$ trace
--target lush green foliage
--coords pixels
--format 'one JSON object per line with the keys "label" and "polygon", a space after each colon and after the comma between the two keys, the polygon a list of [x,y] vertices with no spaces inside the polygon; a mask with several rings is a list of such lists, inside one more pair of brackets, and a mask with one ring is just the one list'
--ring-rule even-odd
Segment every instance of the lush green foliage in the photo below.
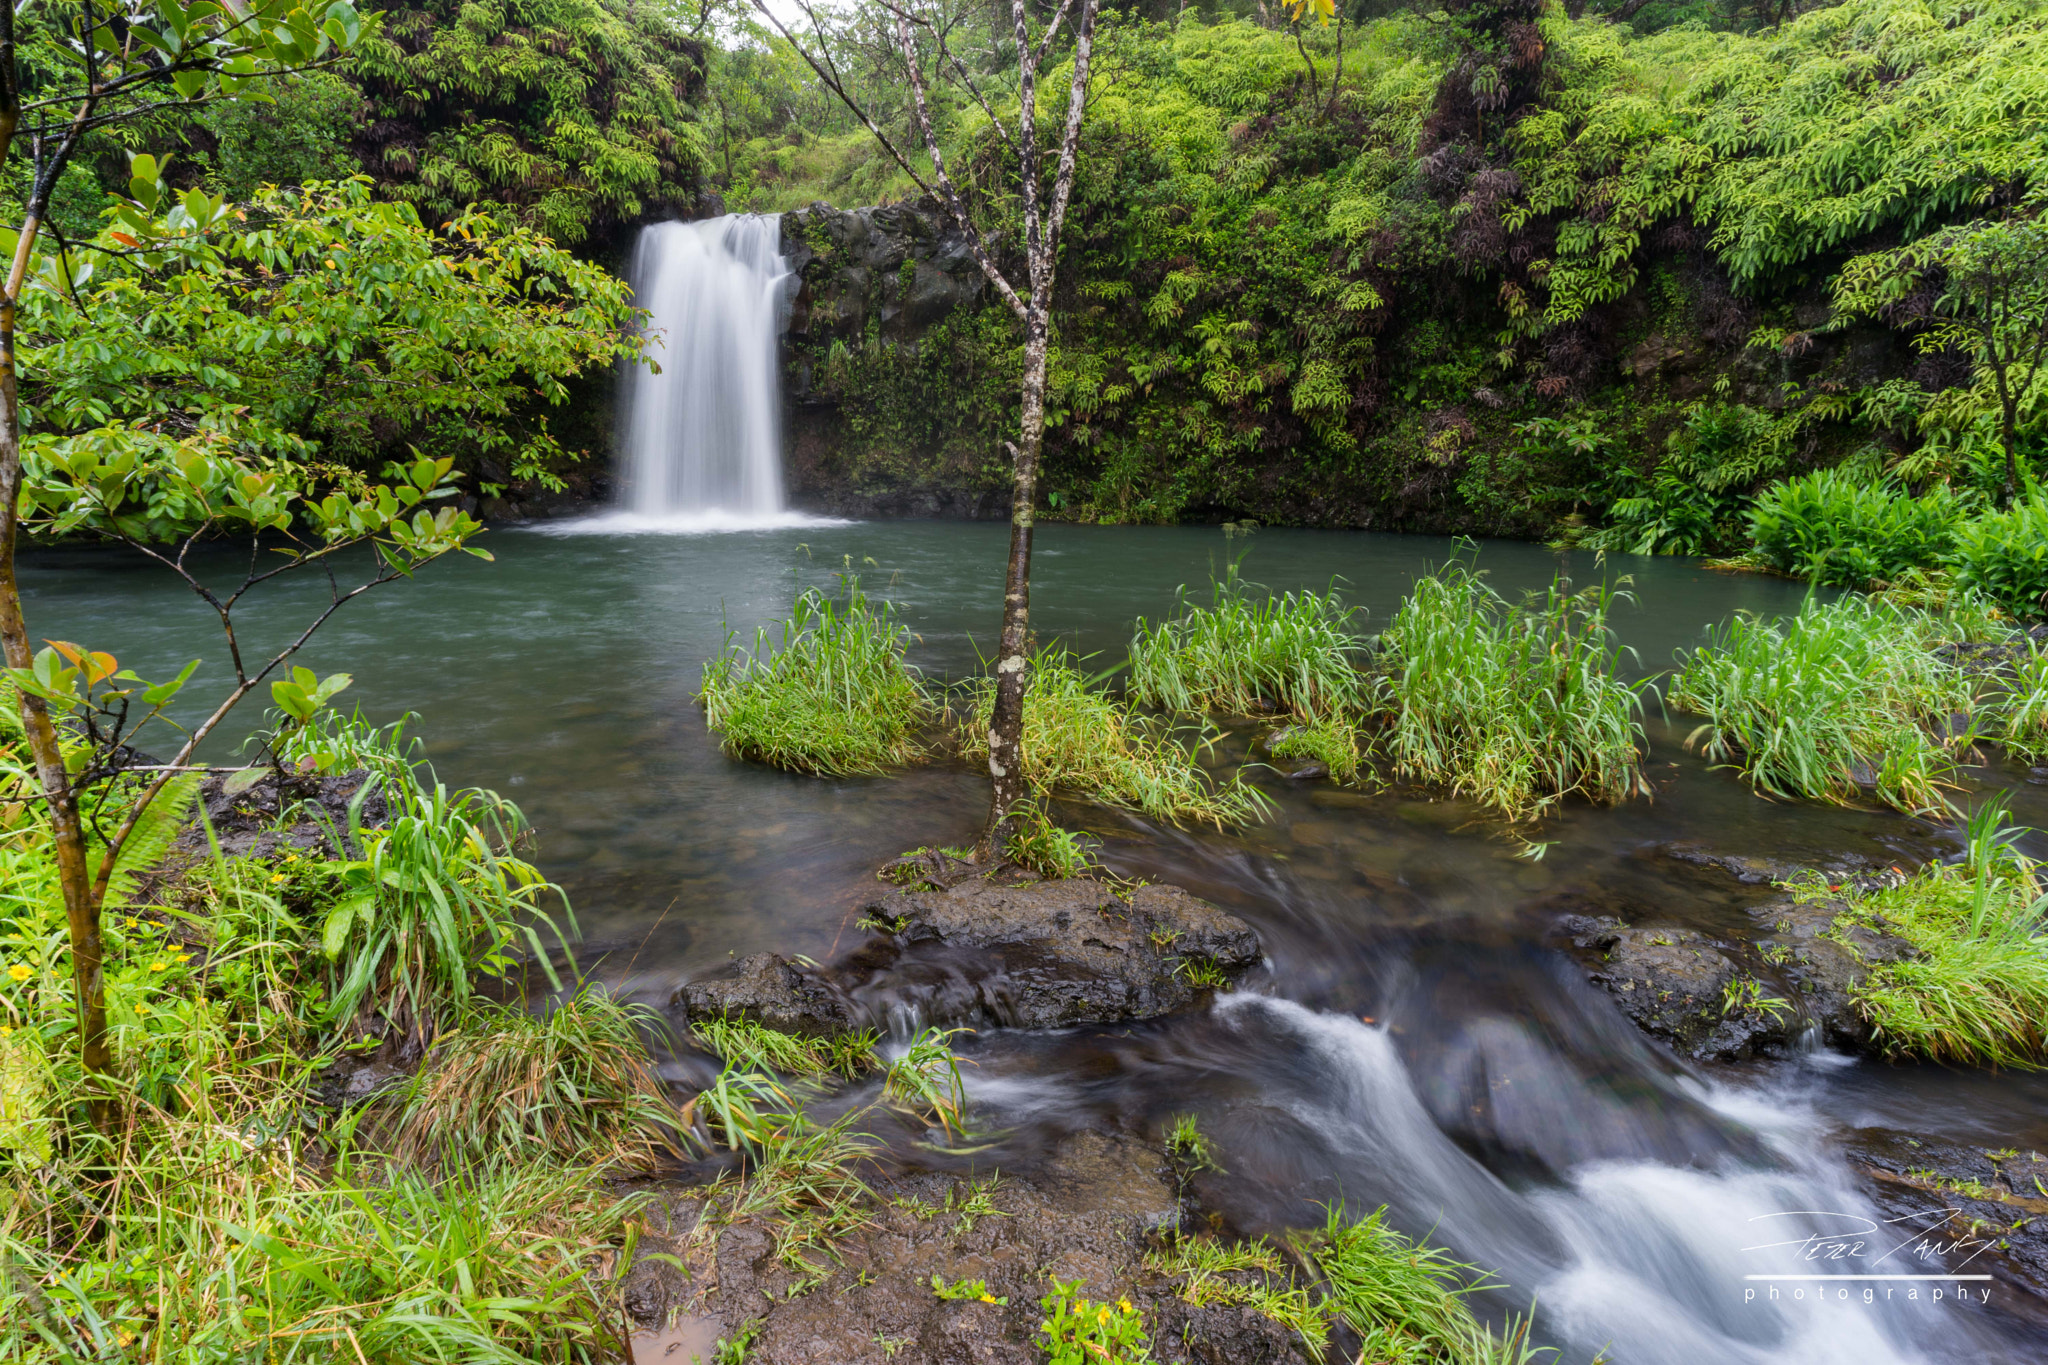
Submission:
{"label": "lush green foliage", "polygon": [[[2048,317],[2032,294],[1995,307],[1939,275],[2036,232],[2048,99],[2039,85],[2048,21],[2024,0],[1974,8],[1941,0],[1848,0],[1749,32],[1685,24],[1649,34],[1551,9],[1515,39],[1476,11],[1441,25],[1404,11],[1349,31],[1337,97],[1314,96],[1289,33],[1244,19],[1107,22],[1098,59],[1109,81],[1090,111],[1055,337],[1047,513],[1084,520],[1172,520],[1194,511],[1283,521],[1585,536],[1593,548],[1715,554],[1741,547],[1749,496],[1774,476],[1851,456],[1894,465],[1902,482],[2002,486],[2000,408],[1981,321],[2008,339],[2040,335]],[[825,335],[810,360],[814,375],[847,352],[832,385],[845,432],[887,410],[891,435],[848,465],[890,464],[907,480],[983,486],[1001,475],[958,456],[991,448],[1010,411],[988,354]],[[857,129],[801,115],[818,134],[761,138],[752,183],[765,206],[886,191]],[[997,222],[1015,185],[1008,154],[979,109],[941,105],[956,160]],[[2019,475],[2044,447],[2042,385],[2029,379],[2011,409]],[[778,101],[805,84],[778,65],[755,93]],[[1797,292],[1817,284],[1832,291],[1834,315],[1816,317]],[[1307,54],[1328,72],[1334,35],[1315,32]],[[876,75],[878,108],[898,110],[900,91]]]}
{"label": "lush green foliage", "polygon": [[[1969,1064],[2038,1067],[2048,1060],[2048,895],[2036,864],[2013,847],[2018,831],[2006,825],[2003,800],[1993,800],[1968,821],[1966,855],[1959,864],[1932,863],[1900,885],[1854,899],[1848,918],[1868,921],[1905,938],[1918,952],[1900,961],[1872,963],[1852,995],[1881,1043],[1895,1052]],[[1823,896],[1826,888],[1814,886],[1801,894]]]}
{"label": "lush green foliage", "polygon": [[[0,1354],[33,1362],[104,1358],[324,1358],[338,1351],[381,1365],[437,1358],[595,1360],[619,1351],[620,1273],[631,1260],[635,1200],[616,1196],[582,1160],[642,1163],[675,1122],[626,1010],[584,995],[543,1021],[473,1002],[442,974],[359,970],[349,953],[375,949],[377,923],[417,918],[433,892],[488,903],[504,870],[485,805],[417,787],[392,734],[327,723],[297,742],[347,748],[375,767],[395,817],[387,832],[355,831],[364,861],[287,847],[258,861],[203,856],[107,917],[107,993],[122,1125],[105,1139],[87,1121],[78,1053],[66,1045],[74,1008],[50,836],[12,751],[0,751],[0,1163],[12,1200],[0,1222]],[[305,1101],[356,1014],[331,993],[331,975],[367,980],[386,1019],[424,1012],[453,1021],[409,1093],[364,1110],[330,1116]],[[390,1111],[399,1145],[442,1163],[430,1178],[364,1141]],[[375,902],[354,904],[339,943],[323,943],[369,864]],[[138,859],[160,856],[167,841],[154,836],[130,847]],[[102,798],[110,817],[133,791],[119,786]],[[441,820],[445,838],[404,823]],[[448,952],[476,959],[459,937]]]}
{"label": "lush green foliage", "polygon": [[1672,704],[1707,718],[1689,738],[1715,760],[1734,762],[1758,789],[1774,796],[1850,802],[1866,792],[1904,810],[1932,807],[1956,760],[1951,747],[1936,736],[1952,717],[1974,710],[1977,688],[1958,665],[1928,648],[1948,632],[1940,618],[1851,595],[1830,602],[1811,597],[1795,618],[1779,623],[1744,613],[1718,629],[1709,644],[1681,654],[1681,666],[1669,693]]}
{"label": "lush green foliage", "polygon": [[1958,584],[2023,616],[2048,616],[2048,493],[2037,489],[2030,497],[2006,509],[1985,514],[1958,527],[1951,564]]}
{"label": "lush green foliage", "polygon": [[1598,586],[1575,593],[1560,582],[1522,606],[1507,603],[1467,566],[1456,564],[1419,580],[1382,637],[1375,665],[1387,678],[1381,705],[1389,727],[1379,743],[1399,773],[1443,785],[1514,818],[1531,818],[1573,794],[1601,803],[1625,800],[1644,788],[1637,766],[1644,741],[1640,718],[1642,685],[1626,683],[1615,676],[1620,656],[1606,618],[1614,593]]}
{"label": "lush green foliage", "polygon": [[678,27],[674,11],[607,0],[418,0],[417,5],[388,12],[380,34],[364,44],[348,74],[365,90],[371,114],[358,150],[365,168],[431,219],[453,218],[478,201],[510,205],[537,230],[566,243],[642,218],[689,212],[707,157],[690,105],[701,89],[702,49]]}
{"label": "lush green foliage", "polygon": [[362,171],[349,146],[363,113],[361,92],[346,79],[328,70],[277,82],[266,101],[229,101],[207,110],[202,121],[216,144],[208,159],[211,186],[236,204],[252,202],[267,184],[291,189],[310,181],[342,181]]}
{"label": "lush green foliage", "polygon": [[[314,458],[363,464],[394,447],[394,433],[435,456],[492,453],[530,474],[561,454],[538,410],[565,397],[565,381],[636,352],[621,330],[630,316],[623,282],[552,247],[534,233],[477,213],[463,213],[441,230],[427,230],[407,205],[374,202],[364,180],[262,192],[249,208],[158,254],[73,258],[69,288],[53,262],[57,288],[30,292],[20,324],[31,426],[28,459],[59,464],[87,448],[103,466],[128,450],[144,460],[173,452],[246,455],[265,470]],[[121,229],[109,228],[100,244],[118,248]]]}
{"label": "lush green foliage", "polygon": [[935,709],[904,660],[910,632],[897,622],[892,603],[871,604],[856,578],[848,576],[843,600],[812,588],[797,595],[790,617],[776,624],[772,640],[768,627],[758,627],[751,650],[736,646],[730,633],[720,654],[705,663],[700,694],[710,727],[721,732],[726,750],[735,756],[821,775],[873,774],[913,760],[921,752],[913,736]]}
{"label": "lush green foliage", "polygon": [[[533,866],[511,852],[527,827],[517,806],[486,790],[451,791],[438,781],[422,787],[408,777],[380,783],[391,817],[379,828],[352,827],[348,836],[362,856],[330,866],[337,893],[320,926],[320,948],[333,965],[332,1018],[345,1025],[360,1011],[373,1011],[401,1032],[429,1041],[449,1006],[459,1008],[470,1000],[472,974],[503,975],[515,964],[511,951],[521,943],[530,948],[539,967],[553,980],[539,926],[562,932],[550,919],[549,903],[561,895]],[[352,822],[359,817],[366,786],[353,803]]]}
{"label": "lush green foliage", "polygon": [[1750,517],[1756,554],[1774,569],[1831,586],[1857,587],[1904,578],[1909,570],[1942,564],[1954,546],[1964,506],[1942,485],[1917,499],[1889,482],[1867,482],[1843,470],[1824,470],[1775,485],[1758,498]]}
{"label": "lush green foliage", "polygon": [[[1196,750],[1165,726],[1140,715],[1090,685],[1071,656],[1053,649],[1034,657],[1024,704],[1023,751],[1027,774],[1034,789],[1044,792],[1060,791],[1170,821],[1204,823],[1224,827],[1249,823],[1260,817],[1263,799],[1239,777],[1219,785],[1196,762]],[[959,728],[961,748],[970,758],[984,759],[995,689],[993,679],[983,677],[971,685],[968,711]]]}

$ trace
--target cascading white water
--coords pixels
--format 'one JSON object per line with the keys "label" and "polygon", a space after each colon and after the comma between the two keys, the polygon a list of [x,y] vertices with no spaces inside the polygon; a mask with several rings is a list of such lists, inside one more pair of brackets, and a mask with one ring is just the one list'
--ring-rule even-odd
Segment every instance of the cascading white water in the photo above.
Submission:
{"label": "cascading white water", "polygon": [[798,281],[780,250],[780,219],[774,215],[729,215],[713,219],[650,225],[638,237],[631,268],[635,304],[648,311],[648,353],[659,371],[633,365],[623,382],[621,451],[624,492],[621,511],[563,528],[611,531],[711,531],[757,529],[814,522],[785,508],[781,461],[781,408],[778,343]]}

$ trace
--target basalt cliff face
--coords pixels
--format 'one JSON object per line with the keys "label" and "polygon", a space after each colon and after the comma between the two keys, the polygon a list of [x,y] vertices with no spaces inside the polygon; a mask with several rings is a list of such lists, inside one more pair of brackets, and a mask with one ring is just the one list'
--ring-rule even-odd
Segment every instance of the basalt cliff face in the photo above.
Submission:
{"label": "basalt cliff face", "polygon": [[993,293],[956,225],[928,207],[897,205],[840,210],[817,203],[782,217],[783,251],[803,281],[792,306],[785,346],[786,476],[791,501],[805,510],[866,517],[993,517],[1005,514],[1008,472],[986,418],[958,395],[944,395],[963,362],[957,335]]}

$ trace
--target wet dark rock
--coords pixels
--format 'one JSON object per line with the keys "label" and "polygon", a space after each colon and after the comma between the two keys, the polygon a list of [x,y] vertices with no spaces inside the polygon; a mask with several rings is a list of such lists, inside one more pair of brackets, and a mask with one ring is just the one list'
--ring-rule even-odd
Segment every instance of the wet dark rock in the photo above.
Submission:
{"label": "wet dark rock", "polygon": [[[1734,1061],[1787,1054],[1812,1041],[1851,1051],[1870,1046],[1870,1029],[1853,1003],[1852,992],[1873,965],[1901,960],[1916,950],[1884,926],[1849,917],[1850,902],[1837,896],[1779,894],[1745,911],[1755,928],[1750,936],[1718,936],[1687,928],[1649,923],[1629,924],[1614,916],[1567,915],[1556,926],[1587,969],[1590,980],[1611,993],[1632,1021],[1679,1053],[1697,1060]],[[1858,893],[1899,884],[1905,874],[1851,857],[1826,870],[1717,853],[1676,844],[1662,850],[1678,860],[1720,870],[1746,885],[1776,884],[1821,875],[1831,890]]]}
{"label": "wet dark rock", "polygon": [[1573,916],[1560,923],[1560,929],[1591,965],[1589,980],[1609,991],[1632,1021],[1682,1054],[1701,1060],[1737,1060],[1785,1046],[1790,1040],[1787,1030],[1765,1010],[1730,1009],[1729,992],[1740,974],[1723,943],[1693,930],[1667,927],[1629,927],[1611,916],[1593,917]]}
{"label": "wet dark rock", "polygon": [[1243,921],[1172,886],[1143,886],[1124,894],[1089,878],[1004,885],[976,878],[942,890],[902,890],[878,896],[863,908],[868,922],[890,928],[890,938],[855,956],[842,980],[858,972],[866,979],[850,990],[882,1007],[884,998],[911,989],[927,1020],[964,1021],[981,1015],[1010,1027],[1052,1028],[1143,1019],[1188,1008],[1211,986],[1234,982],[1261,959],[1258,937]]}
{"label": "wet dark rock", "polygon": [[[748,1360],[777,1365],[896,1361],[924,1365],[1039,1365],[1045,1357],[1037,1342],[1048,1275],[1085,1282],[1080,1292],[1097,1303],[1126,1299],[1144,1316],[1156,1359],[1164,1365],[1296,1365],[1309,1359],[1287,1329],[1238,1307],[1193,1308],[1177,1297],[1177,1281],[1148,1271],[1143,1258],[1181,1219],[1181,1205],[1160,1154],[1124,1137],[1087,1133],[1073,1137],[1032,1170],[1004,1172],[988,1193],[995,1212],[967,1219],[945,1208],[963,1203],[970,1192],[963,1176],[916,1172],[880,1182],[868,1222],[838,1242],[834,1258],[814,1257],[824,1278],[813,1285],[776,1255],[772,1230],[748,1221],[701,1238],[684,1254],[698,1298],[671,1308],[720,1318],[728,1337],[750,1320],[760,1323]],[[948,1283],[982,1279],[996,1302],[939,1299],[932,1288],[933,1275]]]}
{"label": "wet dark rock", "polygon": [[1843,1152],[1887,1222],[1888,1241],[1906,1247],[1894,1259],[1908,1263],[1882,1268],[1908,1272],[1927,1271],[1914,1251],[1922,1240],[1943,1245],[1940,1268],[1993,1274],[1992,1304],[2048,1322],[2048,1194],[2048,1160],[2039,1151],[1991,1150],[1883,1128],[1860,1128],[1846,1135]]}
{"label": "wet dark rock", "polygon": [[1329,776],[1329,767],[1320,761],[1312,760],[1286,772],[1286,776],[1291,780],[1307,780]]}
{"label": "wet dark rock", "polygon": [[[792,308],[788,331],[794,339],[821,337],[858,341],[871,317],[890,333],[926,328],[959,307],[978,301],[988,284],[965,239],[947,213],[933,205],[901,204],[840,210],[820,202],[781,216],[783,252],[802,282]],[[797,391],[792,395],[802,402],[807,392]]]}
{"label": "wet dark rock", "polygon": [[[268,775],[241,791],[228,790],[228,774],[211,774],[200,784],[199,801],[225,856],[266,858],[290,851],[310,852],[320,856],[337,856],[344,851],[335,849],[329,832],[345,836],[350,826],[349,805],[372,776],[364,769],[346,773],[291,775],[281,801],[276,776]],[[173,853],[203,855],[209,852],[206,829],[194,818],[173,842]],[[364,797],[359,817],[365,827],[379,827],[389,819],[383,795],[373,787]],[[292,822],[279,828],[276,823],[281,811],[295,815]]]}
{"label": "wet dark rock", "polygon": [[729,1017],[746,1019],[780,1031],[806,1037],[830,1037],[857,1028],[853,1006],[842,991],[820,971],[772,953],[755,954],[710,977],[687,983],[678,989],[671,1001],[690,1019]]}

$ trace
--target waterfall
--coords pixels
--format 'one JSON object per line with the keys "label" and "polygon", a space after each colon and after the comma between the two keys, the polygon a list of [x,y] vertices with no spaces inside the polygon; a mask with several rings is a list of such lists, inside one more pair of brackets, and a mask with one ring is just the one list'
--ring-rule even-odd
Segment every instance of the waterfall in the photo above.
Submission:
{"label": "waterfall", "polygon": [[786,511],[781,466],[781,406],[778,342],[798,280],[780,251],[780,216],[748,214],[647,226],[637,240],[630,272],[636,306],[647,310],[648,355],[659,369],[631,365],[621,388],[623,497],[620,511],[583,522],[576,529],[615,531],[726,531],[814,523],[814,519]]}

